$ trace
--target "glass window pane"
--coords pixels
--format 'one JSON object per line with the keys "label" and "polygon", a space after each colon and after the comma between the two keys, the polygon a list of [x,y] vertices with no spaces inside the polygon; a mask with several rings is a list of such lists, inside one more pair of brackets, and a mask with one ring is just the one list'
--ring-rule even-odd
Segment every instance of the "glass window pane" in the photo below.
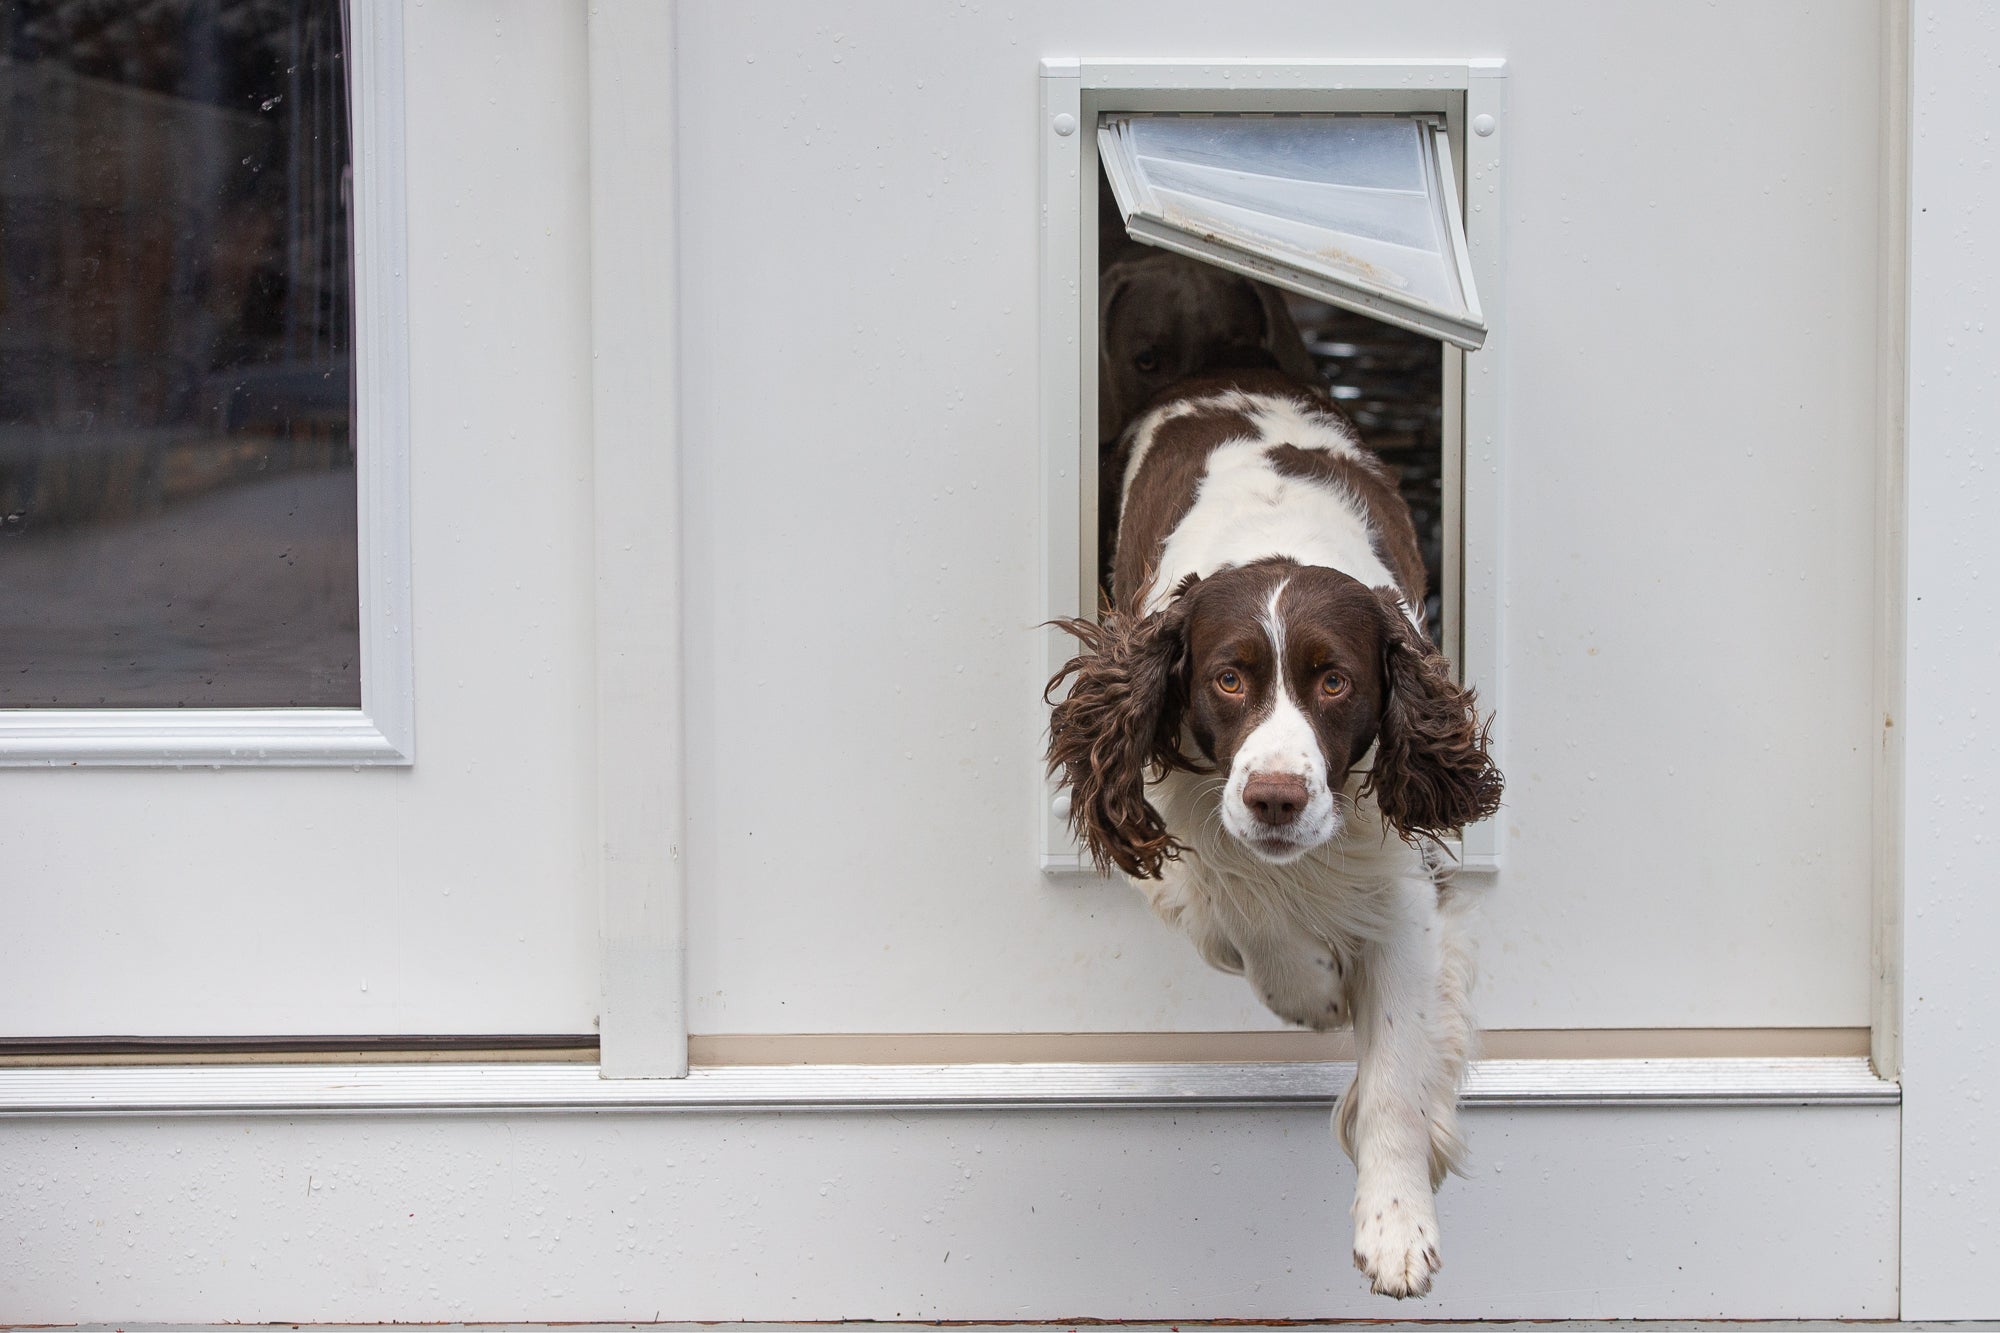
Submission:
{"label": "glass window pane", "polygon": [[1439,132],[1428,120],[1406,117],[1311,115],[1277,117],[1152,115],[1108,117],[1099,130],[1102,158],[1134,236],[1318,297],[1473,347],[1482,339],[1483,323],[1463,275],[1464,233],[1447,201]]}
{"label": "glass window pane", "polygon": [[349,217],[349,148],[343,18],[338,0],[151,0],[143,5],[74,0],[9,0],[0,7],[0,707],[360,705]]}

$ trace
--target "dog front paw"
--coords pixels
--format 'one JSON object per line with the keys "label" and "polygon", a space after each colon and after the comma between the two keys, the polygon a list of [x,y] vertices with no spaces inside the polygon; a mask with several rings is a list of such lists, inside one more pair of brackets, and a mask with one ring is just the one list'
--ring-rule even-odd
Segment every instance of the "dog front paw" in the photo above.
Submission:
{"label": "dog front paw", "polygon": [[1267,1009],[1286,1022],[1321,1032],[1345,1027],[1352,1018],[1346,1002],[1344,965],[1329,951],[1276,959],[1266,956],[1252,959],[1247,974]]}
{"label": "dog front paw", "polygon": [[1399,1299],[1424,1296],[1430,1291],[1433,1277],[1441,1265],[1438,1249],[1439,1233],[1433,1209],[1427,1205],[1415,1206],[1408,1199],[1394,1197],[1367,1207],[1357,1200],[1353,1259],[1356,1267],[1370,1279],[1372,1292]]}
{"label": "dog front paw", "polygon": [[1266,991],[1262,995],[1266,1008],[1283,1021],[1315,1031],[1332,1031],[1348,1026],[1349,1015],[1339,995],[1289,994]]}

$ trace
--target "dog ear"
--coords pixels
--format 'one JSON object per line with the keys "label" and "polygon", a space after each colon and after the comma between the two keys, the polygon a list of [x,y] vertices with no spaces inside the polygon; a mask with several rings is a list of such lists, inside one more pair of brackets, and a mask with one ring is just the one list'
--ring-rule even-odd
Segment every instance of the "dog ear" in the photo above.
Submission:
{"label": "dog ear", "polygon": [[1263,309],[1265,328],[1263,344],[1281,371],[1312,386],[1324,386],[1319,370],[1306,347],[1282,291],[1267,284],[1253,281],[1251,285]]}
{"label": "dog ear", "polygon": [[1179,596],[1164,609],[1141,618],[1108,611],[1101,622],[1080,618],[1052,622],[1081,641],[1084,650],[1065,664],[1044,689],[1046,700],[1072,676],[1075,682],[1051,715],[1047,770],[1071,791],[1070,825],[1086,844],[1097,867],[1107,873],[1113,865],[1138,879],[1159,879],[1163,862],[1177,858],[1181,850],[1144,794],[1148,771],[1192,767],[1178,747],[1186,701],[1185,678],[1187,602]]}
{"label": "dog ear", "polygon": [[1446,659],[1412,626],[1394,589],[1376,589],[1383,613],[1385,702],[1373,770],[1365,784],[1386,819],[1407,840],[1420,835],[1435,836],[1490,816],[1499,808],[1504,779],[1488,756],[1490,722],[1478,719],[1474,692],[1453,682]]}

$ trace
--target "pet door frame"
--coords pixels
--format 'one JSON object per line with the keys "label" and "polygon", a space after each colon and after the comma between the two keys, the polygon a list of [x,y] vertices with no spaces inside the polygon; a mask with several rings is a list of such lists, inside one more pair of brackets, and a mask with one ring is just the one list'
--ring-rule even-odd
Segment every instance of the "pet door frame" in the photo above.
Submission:
{"label": "pet door frame", "polygon": [[[1039,137],[1042,169],[1040,363],[1045,620],[1094,614],[1097,608],[1097,201],[1097,127],[1105,115],[1152,113],[1370,113],[1441,116],[1447,129],[1471,269],[1489,334],[1477,354],[1443,343],[1444,650],[1462,683],[1477,687],[1483,711],[1493,714],[1491,753],[1505,771],[1505,716],[1501,670],[1501,494],[1505,420],[1504,159],[1508,132],[1504,60],[1202,61],[1054,58],[1041,61]],[[1040,869],[1051,877],[1095,876],[1095,870],[1067,827],[1066,796],[1040,775]],[[1499,816],[1464,828],[1452,849],[1462,872],[1494,873],[1502,863]],[[1046,666],[1052,676],[1074,651],[1065,635],[1046,632]]]}

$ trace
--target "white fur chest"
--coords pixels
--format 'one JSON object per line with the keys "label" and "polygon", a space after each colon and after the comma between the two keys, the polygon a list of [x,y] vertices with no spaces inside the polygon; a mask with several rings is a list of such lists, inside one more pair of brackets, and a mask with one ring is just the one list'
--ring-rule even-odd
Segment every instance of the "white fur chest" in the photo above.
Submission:
{"label": "white fur chest", "polygon": [[1195,901],[1188,904],[1243,949],[1256,948],[1251,939],[1292,934],[1314,940],[1345,959],[1352,959],[1364,942],[1384,936],[1396,911],[1396,885],[1432,878],[1421,853],[1384,827],[1372,800],[1356,795],[1366,773],[1354,773],[1339,798],[1347,814],[1343,831],[1327,844],[1288,864],[1277,865],[1258,857],[1224,830],[1217,809],[1223,786],[1214,776],[1174,771],[1148,787],[1148,796],[1173,832],[1190,849],[1177,868],[1175,891]]}

